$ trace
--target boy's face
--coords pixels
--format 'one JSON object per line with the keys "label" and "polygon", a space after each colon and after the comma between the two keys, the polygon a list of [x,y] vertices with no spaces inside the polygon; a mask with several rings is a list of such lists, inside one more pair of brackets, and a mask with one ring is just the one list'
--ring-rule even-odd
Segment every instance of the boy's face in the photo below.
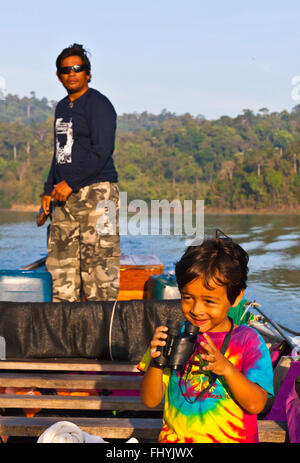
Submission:
{"label": "boy's face", "polygon": [[[231,325],[227,315],[228,311],[231,306],[227,294],[227,287],[218,285],[212,280],[209,282],[209,286],[213,289],[208,289],[204,286],[202,277],[200,276],[184,286],[181,292],[182,310],[187,320],[193,325],[199,327],[200,332],[204,332],[209,331],[213,332],[224,331],[228,331]],[[240,295],[236,300],[234,305],[237,305],[241,299],[245,291],[241,291]]]}

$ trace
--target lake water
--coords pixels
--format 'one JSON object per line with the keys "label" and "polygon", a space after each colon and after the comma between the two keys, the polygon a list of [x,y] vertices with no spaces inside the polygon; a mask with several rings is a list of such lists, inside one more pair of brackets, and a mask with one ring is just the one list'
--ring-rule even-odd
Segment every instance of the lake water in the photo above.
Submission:
{"label": "lake water", "polygon": [[[296,331],[300,332],[300,217],[296,215],[279,216],[275,215],[205,215],[204,231],[206,236],[214,236],[217,227],[240,244],[250,254],[248,287],[245,296],[248,300],[255,300],[261,304],[261,309],[274,320]],[[35,213],[6,211],[0,211],[0,269],[16,269],[28,264],[46,255],[46,225],[38,228],[35,223]],[[157,255],[165,266],[166,273],[174,270],[174,264],[183,253],[186,247],[186,238],[172,235],[170,236],[121,236],[121,246],[123,254],[136,254]]]}

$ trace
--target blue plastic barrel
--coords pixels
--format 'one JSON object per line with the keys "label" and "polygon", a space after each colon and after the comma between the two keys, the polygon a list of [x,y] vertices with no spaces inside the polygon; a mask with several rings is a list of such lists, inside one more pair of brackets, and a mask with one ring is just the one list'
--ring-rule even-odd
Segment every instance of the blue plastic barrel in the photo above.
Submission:
{"label": "blue plastic barrel", "polygon": [[0,301],[26,302],[52,302],[52,279],[50,273],[41,269],[37,270],[0,270]]}

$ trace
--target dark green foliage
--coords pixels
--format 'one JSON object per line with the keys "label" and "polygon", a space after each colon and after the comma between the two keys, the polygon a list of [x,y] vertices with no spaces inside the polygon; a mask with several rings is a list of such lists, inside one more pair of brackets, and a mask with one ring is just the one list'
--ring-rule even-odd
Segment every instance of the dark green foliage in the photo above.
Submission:
{"label": "dark green foliage", "polygon": [[[206,207],[237,209],[244,208],[268,208],[295,207],[300,205],[300,110],[297,106],[290,112],[270,113],[265,107],[255,114],[247,108],[235,118],[224,116],[210,122],[202,116],[194,117],[189,114],[179,115],[163,110],[158,116],[145,112],[141,114],[125,114],[118,117],[118,130],[114,157],[119,174],[120,190],[128,192],[128,199],[166,199],[170,201],[174,199],[204,199]],[[31,98],[8,95],[0,104],[0,207],[9,207],[13,204],[39,204],[44,182],[49,171],[53,150],[53,115],[55,103],[37,99],[32,91]]]}
{"label": "dark green foliage", "polygon": [[43,122],[51,116],[56,105],[56,102],[52,101],[50,102],[45,98],[40,99],[36,98],[35,92],[32,91],[30,97],[26,97],[20,98],[16,95],[8,94],[4,100],[0,100],[0,121],[7,122],[20,122],[26,125],[30,125],[33,122]]}

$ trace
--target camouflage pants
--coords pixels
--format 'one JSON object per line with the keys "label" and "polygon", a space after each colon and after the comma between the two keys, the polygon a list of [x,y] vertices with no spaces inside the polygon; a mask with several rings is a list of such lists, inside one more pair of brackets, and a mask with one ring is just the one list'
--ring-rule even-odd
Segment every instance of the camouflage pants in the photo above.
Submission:
{"label": "camouflage pants", "polygon": [[61,203],[55,206],[50,231],[48,246],[48,257],[46,263],[47,269],[51,273],[53,282],[53,302],[67,301],[72,302],[77,302],[81,300],[81,293],[83,293],[86,300],[94,301],[105,300],[116,300],[118,295],[120,274],[120,253],[119,218],[119,189],[116,183],[102,182],[81,188],[78,193],[72,193],[65,203]]}

